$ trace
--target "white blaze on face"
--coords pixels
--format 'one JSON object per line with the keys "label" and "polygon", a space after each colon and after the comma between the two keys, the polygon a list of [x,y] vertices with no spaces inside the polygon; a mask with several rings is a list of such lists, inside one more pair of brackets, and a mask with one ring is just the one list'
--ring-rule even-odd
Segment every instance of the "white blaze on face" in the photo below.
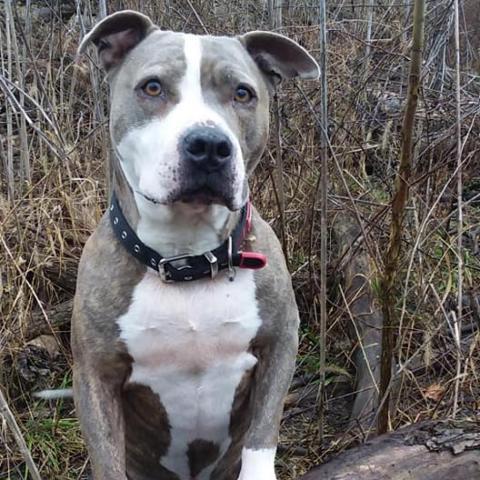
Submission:
{"label": "white blaze on face", "polygon": [[[178,88],[180,101],[165,117],[152,120],[144,125],[132,128],[122,139],[117,147],[127,179],[134,190],[139,191],[161,203],[167,202],[172,193],[178,192],[181,183],[180,172],[181,161],[178,149],[179,142],[185,133],[194,125],[198,124],[218,128],[228,136],[234,148],[233,167],[233,183],[230,187],[233,193],[235,208],[241,208],[245,169],[239,141],[220,114],[205,103],[202,93],[201,77],[202,49],[200,37],[193,35],[184,35],[184,52],[186,63],[186,70]],[[144,202],[138,202],[140,211]]]}
{"label": "white blaze on face", "polygon": [[258,450],[243,448],[242,453],[242,462],[241,471],[238,480],[276,480],[276,477],[274,468],[274,464],[276,449],[274,448],[258,449]]}

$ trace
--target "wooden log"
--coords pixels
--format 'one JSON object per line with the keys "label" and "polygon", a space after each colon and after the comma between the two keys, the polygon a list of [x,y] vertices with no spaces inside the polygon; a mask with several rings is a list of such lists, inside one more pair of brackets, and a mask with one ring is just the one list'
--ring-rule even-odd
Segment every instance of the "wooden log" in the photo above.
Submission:
{"label": "wooden log", "polygon": [[73,305],[73,300],[68,300],[46,310],[47,320],[42,312],[34,311],[24,324],[15,324],[5,336],[5,340],[4,344],[6,345],[15,343],[15,339],[21,338],[23,342],[27,342],[43,334],[51,334],[69,328]]}
{"label": "wooden log", "polygon": [[33,313],[27,325],[26,331],[24,333],[24,337],[27,341],[42,334],[50,334],[54,331],[58,331],[63,329],[68,326],[69,326],[71,318],[73,305],[73,300],[69,300],[52,307],[46,311],[48,319],[48,323],[43,314],[39,312]]}
{"label": "wooden log", "polygon": [[443,421],[441,422],[427,422],[414,425],[375,438],[364,445],[345,451],[332,460],[302,476],[300,480],[480,480],[480,421]]}

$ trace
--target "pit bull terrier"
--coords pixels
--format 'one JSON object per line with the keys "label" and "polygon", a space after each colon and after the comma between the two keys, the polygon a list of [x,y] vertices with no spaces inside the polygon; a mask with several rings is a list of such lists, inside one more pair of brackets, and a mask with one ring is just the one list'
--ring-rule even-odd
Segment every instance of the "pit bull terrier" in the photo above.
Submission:
{"label": "pit bull terrier", "polygon": [[248,179],[265,149],[269,122],[269,93],[278,80],[291,78],[318,79],[320,68],[306,50],[288,38],[274,33],[255,31],[236,37],[200,36],[159,30],[146,15],[133,11],[121,11],[102,19],[82,41],[79,52],[94,43],[109,83],[111,107],[109,127],[112,145],[113,189],[111,205],[85,247],[80,261],[72,324],[74,398],[96,480],[275,480],[274,460],[283,401],[291,380],[297,349],[298,314],[290,278],[277,237],[249,203]]}

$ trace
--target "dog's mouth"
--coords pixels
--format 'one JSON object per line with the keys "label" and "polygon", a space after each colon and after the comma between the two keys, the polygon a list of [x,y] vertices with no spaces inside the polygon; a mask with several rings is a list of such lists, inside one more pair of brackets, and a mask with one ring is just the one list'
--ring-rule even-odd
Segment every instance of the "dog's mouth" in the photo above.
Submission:
{"label": "dog's mouth", "polygon": [[145,199],[151,203],[157,205],[163,204],[166,202],[161,202],[161,201],[154,198],[138,190],[136,190],[136,194],[137,193]]}
{"label": "dog's mouth", "polygon": [[154,205],[171,205],[177,202],[189,204],[193,206],[200,205],[204,205],[208,206],[214,204],[222,205],[230,208],[232,201],[223,194],[207,187],[197,189],[183,190],[169,196],[166,200],[163,201],[137,190],[137,193],[146,200]]}
{"label": "dog's mouth", "polygon": [[200,204],[207,205],[216,204],[227,205],[227,200],[224,196],[217,192],[209,188],[200,188],[202,189],[188,190],[179,193],[175,196],[173,201],[179,201],[190,204]]}
{"label": "dog's mouth", "polygon": [[206,174],[201,172],[191,172],[187,171],[178,191],[172,197],[172,201],[180,201],[188,204],[201,205],[210,205],[215,204],[225,206],[231,210],[233,206],[234,193],[232,188],[234,181],[231,171],[223,172],[215,172],[210,174]]}

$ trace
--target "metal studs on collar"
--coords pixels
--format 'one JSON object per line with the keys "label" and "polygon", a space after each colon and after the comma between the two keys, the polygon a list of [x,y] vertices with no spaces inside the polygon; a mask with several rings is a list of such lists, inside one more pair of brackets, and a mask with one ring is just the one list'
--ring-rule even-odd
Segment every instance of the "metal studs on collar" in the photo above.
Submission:
{"label": "metal studs on collar", "polygon": [[[129,253],[133,255],[145,265],[157,271],[162,281],[169,283],[175,281],[189,281],[205,277],[209,274],[212,279],[216,277],[220,270],[227,269],[228,277],[232,282],[235,278],[236,266],[247,268],[255,268],[247,265],[242,265],[242,254],[234,249],[237,241],[241,242],[244,237],[246,225],[245,215],[248,223],[249,215],[244,206],[240,220],[232,234],[227,241],[214,250],[206,252],[201,255],[194,255],[186,254],[165,258],[148,246],[143,244],[133,229],[129,226],[115,195],[113,193],[112,202],[109,206],[110,214],[110,221],[117,239],[122,243]],[[180,260],[185,260],[180,264],[175,262]],[[236,263],[238,258],[241,263]]]}

